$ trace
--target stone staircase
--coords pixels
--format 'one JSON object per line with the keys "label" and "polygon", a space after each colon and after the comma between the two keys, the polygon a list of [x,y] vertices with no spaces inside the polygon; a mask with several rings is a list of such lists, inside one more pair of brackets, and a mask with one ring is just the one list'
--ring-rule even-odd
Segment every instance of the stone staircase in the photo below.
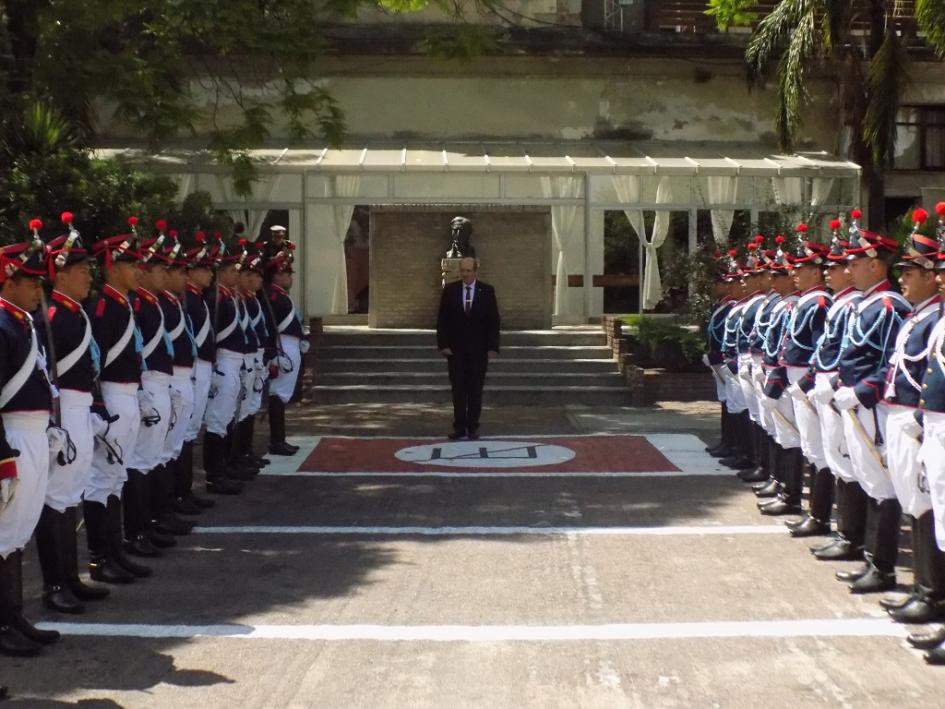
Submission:
{"label": "stone staircase", "polygon": [[[431,330],[372,330],[362,326],[326,326],[318,340],[315,385],[311,395],[315,404],[368,403],[449,403],[451,399],[446,364],[435,348],[435,333]],[[487,404],[514,405],[539,405],[590,404],[629,405],[630,394],[620,375],[605,337],[598,326],[557,328],[547,331],[506,331],[502,333],[501,355],[490,366],[486,381],[484,398]]]}

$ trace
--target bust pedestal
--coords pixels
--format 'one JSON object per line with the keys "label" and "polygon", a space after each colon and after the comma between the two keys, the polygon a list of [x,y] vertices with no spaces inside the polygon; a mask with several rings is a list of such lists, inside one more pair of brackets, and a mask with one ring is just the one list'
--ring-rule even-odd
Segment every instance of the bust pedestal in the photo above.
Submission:
{"label": "bust pedestal", "polygon": [[441,259],[441,287],[455,281],[460,280],[460,265],[463,258],[454,258],[446,257]]}

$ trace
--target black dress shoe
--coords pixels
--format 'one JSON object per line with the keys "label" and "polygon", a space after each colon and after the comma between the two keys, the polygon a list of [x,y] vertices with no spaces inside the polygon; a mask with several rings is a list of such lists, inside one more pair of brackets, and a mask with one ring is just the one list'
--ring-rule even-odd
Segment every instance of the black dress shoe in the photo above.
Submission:
{"label": "black dress shoe", "polygon": [[755,483],[766,482],[770,477],[763,467],[757,465],[757,467],[740,471],[736,476],[745,483]]}
{"label": "black dress shoe", "polygon": [[124,548],[127,553],[137,556],[148,558],[156,558],[162,556],[161,552],[155,546],[146,534],[143,533],[138,535],[133,539],[124,542]]}
{"label": "black dress shoe", "polygon": [[924,660],[931,665],[945,665],[945,644],[937,646],[939,647],[930,650],[924,654]]}
{"label": "black dress shoe", "polygon": [[153,571],[150,567],[134,562],[122,553],[116,552],[115,559],[122,568],[130,573],[137,578],[145,578],[151,576]]}
{"label": "black dress shoe", "polygon": [[89,566],[90,578],[95,581],[103,583],[114,584],[129,584],[135,582],[135,576],[121,567],[113,557],[109,556],[104,556],[90,559]]}
{"label": "black dress shoe", "polygon": [[744,456],[734,456],[732,457],[719,459],[720,464],[735,470],[743,470],[754,466],[754,462],[746,457]]}
{"label": "black dress shoe", "polygon": [[269,447],[269,453],[274,455],[287,456],[292,456],[297,452],[297,448],[291,446],[283,441],[279,443],[272,443]]}
{"label": "black dress shoe", "polygon": [[850,592],[854,594],[864,594],[881,592],[893,589],[896,585],[896,576],[894,572],[883,572],[871,565],[868,571],[854,581],[849,586]]}
{"label": "black dress shoe", "polygon": [[835,572],[835,578],[842,582],[849,582],[854,581],[865,575],[871,568],[869,564],[865,564],[854,569]]}
{"label": "black dress shoe", "polygon": [[167,513],[159,517],[155,522],[155,527],[158,531],[175,536],[182,536],[189,535],[195,525],[178,517],[172,513]]}
{"label": "black dress shoe", "polygon": [[470,430],[467,436],[468,440],[479,440],[479,435],[477,430]]}
{"label": "black dress shoe", "polygon": [[0,654],[17,657],[23,657],[34,656],[40,653],[42,645],[27,638],[15,628],[11,626],[0,626]]}
{"label": "black dress shoe", "polygon": [[195,505],[203,509],[208,509],[215,506],[215,501],[198,495],[191,491],[185,498],[191,501]]}
{"label": "black dress shoe", "polygon": [[163,549],[170,548],[176,546],[176,540],[173,535],[167,533],[152,526],[146,533],[149,541],[156,547]]}
{"label": "black dress shoe", "polygon": [[237,481],[229,480],[225,478],[221,478],[213,480],[206,480],[206,488],[209,493],[223,495],[239,495],[243,490],[242,484]]}
{"label": "black dress shoe", "polygon": [[776,480],[772,479],[766,484],[754,490],[755,495],[760,498],[771,498],[776,496],[780,489],[780,485]]}
{"label": "black dress shoe", "polygon": [[81,601],[96,601],[106,599],[110,594],[109,589],[102,586],[84,584],[77,575],[66,580],[66,584],[69,588],[75,597]]}
{"label": "black dress shoe", "polygon": [[807,516],[798,523],[790,526],[790,534],[792,537],[799,538],[824,535],[830,533],[830,526],[814,519],[809,516]]}
{"label": "black dress shoe", "polygon": [[942,626],[933,631],[921,633],[914,633],[907,636],[907,642],[916,649],[927,650],[937,647],[945,642],[945,626]]}
{"label": "black dress shoe", "polygon": [[760,510],[763,515],[770,516],[778,516],[790,514],[799,514],[802,510],[800,504],[780,498],[778,498],[771,503],[764,505],[760,505]]}
{"label": "black dress shoe", "polygon": [[841,539],[838,537],[833,537],[825,542],[818,544],[809,547],[809,551],[813,554],[824,551],[834,546]]}
{"label": "black dress shoe", "polygon": [[453,431],[446,436],[450,440],[457,440],[461,439],[465,437],[465,432],[457,431]]}
{"label": "black dress shoe", "polygon": [[19,615],[12,619],[12,626],[21,634],[28,639],[36,643],[43,645],[49,645],[54,643],[60,639],[60,632],[53,630],[42,630],[37,628],[21,615]]}
{"label": "black dress shoe", "polygon": [[735,450],[730,447],[726,446],[722,446],[709,451],[708,450],[709,455],[716,458],[726,458],[731,457],[737,454]]}
{"label": "black dress shoe", "polygon": [[47,608],[61,613],[72,614],[80,614],[84,612],[85,608],[83,603],[74,595],[69,587],[65,586],[54,585],[44,588],[43,597],[43,605]]}
{"label": "black dress shoe", "polygon": [[902,608],[912,602],[917,597],[913,592],[908,595],[893,597],[885,597],[879,600],[879,605],[885,610],[889,611]]}
{"label": "black dress shoe", "polygon": [[202,514],[204,508],[200,506],[189,497],[182,497],[175,500],[174,508],[175,514],[191,516]]}
{"label": "black dress shoe", "polygon": [[896,622],[912,624],[923,624],[943,619],[942,604],[925,598],[915,597],[912,601],[899,608],[894,608],[889,610],[889,616]]}
{"label": "black dress shoe", "polygon": [[863,559],[863,552],[862,548],[854,545],[846,539],[839,539],[823,550],[813,552],[815,557],[820,560],[829,561],[853,561]]}

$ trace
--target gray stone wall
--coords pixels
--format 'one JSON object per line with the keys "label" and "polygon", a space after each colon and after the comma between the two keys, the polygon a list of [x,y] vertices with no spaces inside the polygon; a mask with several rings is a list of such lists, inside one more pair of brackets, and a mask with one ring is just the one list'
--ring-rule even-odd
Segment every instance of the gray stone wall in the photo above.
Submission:
{"label": "gray stone wall", "polygon": [[474,230],[471,240],[480,262],[480,278],[496,288],[503,329],[538,329],[551,327],[553,292],[551,280],[551,219],[548,207],[530,207],[438,205],[434,206],[385,206],[372,208],[370,223],[370,297],[369,326],[377,327],[433,328],[435,323],[441,288],[440,262],[449,247],[449,221],[460,214],[472,220]]}

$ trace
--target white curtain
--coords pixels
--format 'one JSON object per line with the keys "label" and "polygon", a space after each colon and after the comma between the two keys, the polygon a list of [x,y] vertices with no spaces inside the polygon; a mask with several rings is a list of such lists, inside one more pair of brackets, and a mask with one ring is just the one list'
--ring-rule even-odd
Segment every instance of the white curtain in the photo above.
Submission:
{"label": "white curtain", "polygon": [[737,198],[738,180],[737,176],[711,176],[706,178],[708,197],[707,204],[710,208],[710,215],[714,240],[718,244],[722,245],[727,244],[734,217],[734,209],[727,207],[734,204]]}
{"label": "white curtain", "polygon": [[[656,210],[651,233],[648,238],[645,232],[643,211],[639,209],[624,209],[625,213],[644,248],[645,254],[643,281],[641,291],[642,309],[653,309],[661,300],[663,295],[658,258],[658,249],[665,241],[668,235],[671,213],[667,210]],[[617,175],[611,177],[614,188],[620,201],[629,205],[640,204],[641,177],[632,175]],[[656,204],[672,203],[671,177],[665,176],[660,178],[656,194]]]}
{"label": "white curtain", "polygon": [[780,205],[801,205],[803,197],[803,179],[799,177],[772,177],[772,183],[776,201]]}
{"label": "white curtain", "polygon": [[[355,207],[354,203],[332,204],[333,223],[330,227],[335,246],[333,255],[326,254],[326,258],[333,258],[336,264],[331,306],[331,314],[348,314],[348,303],[346,261],[344,246],[346,236]],[[352,198],[358,196],[360,185],[360,175],[337,175],[332,177],[330,182],[331,198]]]}
{"label": "white curtain", "polygon": [[[581,207],[577,205],[564,205],[552,204],[551,215],[556,281],[554,299],[554,315],[563,315],[568,313],[568,276],[567,251],[579,235],[576,226]],[[540,177],[542,195],[547,199],[580,199],[583,195],[583,179],[565,176],[563,177]]]}

